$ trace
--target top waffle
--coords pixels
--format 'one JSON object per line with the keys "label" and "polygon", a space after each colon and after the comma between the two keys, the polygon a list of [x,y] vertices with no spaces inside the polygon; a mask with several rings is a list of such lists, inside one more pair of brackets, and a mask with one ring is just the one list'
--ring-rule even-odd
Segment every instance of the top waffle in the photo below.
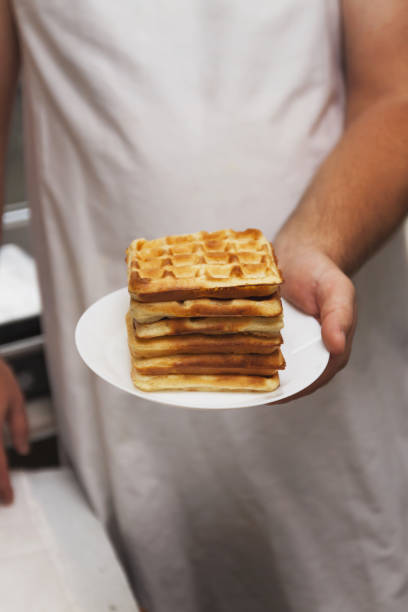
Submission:
{"label": "top waffle", "polygon": [[166,237],[149,241],[142,239],[134,240],[127,250],[128,278],[129,292],[134,299],[144,302],[154,302],[191,299],[203,297],[234,298],[250,296],[263,296],[272,294],[282,281],[271,246],[261,232],[255,229],[249,229],[241,232],[226,230],[210,233],[204,231],[193,234]]}

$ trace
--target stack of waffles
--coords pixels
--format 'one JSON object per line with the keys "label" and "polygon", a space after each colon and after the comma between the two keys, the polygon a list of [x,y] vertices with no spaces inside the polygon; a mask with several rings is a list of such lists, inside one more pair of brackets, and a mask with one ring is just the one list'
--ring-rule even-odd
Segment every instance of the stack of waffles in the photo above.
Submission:
{"label": "stack of waffles", "polygon": [[131,359],[131,374],[134,385],[145,391],[172,390],[225,391],[273,391],[279,386],[279,370],[286,366],[281,350],[283,319],[279,287],[282,281],[271,245],[259,230],[249,229],[241,232],[226,230],[210,233],[205,232],[167,237],[149,241],[142,239],[134,240],[127,250],[128,286],[131,299],[127,319],[128,340]]}

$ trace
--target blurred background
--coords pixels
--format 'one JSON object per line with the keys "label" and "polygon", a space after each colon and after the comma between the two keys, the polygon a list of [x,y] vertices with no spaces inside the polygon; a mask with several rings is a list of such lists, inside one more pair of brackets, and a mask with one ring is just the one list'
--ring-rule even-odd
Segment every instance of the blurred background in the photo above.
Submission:
{"label": "blurred background", "polygon": [[53,408],[45,361],[44,342],[41,325],[41,305],[35,263],[32,254],[30,234],[30,209],[27,201],[24,174],[23,147],[23,132],[21,92],[19,89],[14,110],[6,164],[5,207],[3,217],[3,237],[0,249],[0,285],[2,298],[0,302],[0,356],[6,359],[15,371],[26,397],[30,426],[32,451],[27,458],[19,457],[11,448],[7,441],[10,466],[35,468],[58,465],[58,461]]}
{"label": "blurred background", "polygon": [[44,340],[41,323],[41,304],[35,262],[32,256],[30,225],[30,209],[27,200],[24,176],[21,91],[19,90],[15,106],[6,165],[5,206],[3,217],[3,236],[0,248],[0,354],[12,367],[25,394],[30,428],[30,454],[26,457],[19,456],[12,448],[5,431],[5,439],[9,464],[12,470],[15,501],[11,507],[0,507],[0,574],[1,610],[12,612],[51,610],[61,612],[72,608],[95,612],[103,610],[126,610],[130,612],[140,612],[119,562],[105,531],[92,512],[72,472],[66,468],[61,469],[58,455],[55,419],[45,359]]}

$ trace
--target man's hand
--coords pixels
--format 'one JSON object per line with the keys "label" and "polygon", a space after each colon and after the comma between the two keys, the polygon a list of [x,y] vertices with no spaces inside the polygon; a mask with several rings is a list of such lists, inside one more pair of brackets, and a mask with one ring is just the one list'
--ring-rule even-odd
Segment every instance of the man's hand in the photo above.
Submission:
{"label": "man's hand", "polygon": [[329,380],[348,362],[356,320],[354,288],[347,275],[355,273],[391,235],[404,219],[408,208],[408,49],[406,0],[342,0],[343,43],[346,95],[345,130],[336,145],[319,167],[299,203],[274,240],[274,245],[285,280],[283,295],[303,311],[318,318],[322,326],[323,340],[331,355],[327,369],[319,380],[301,394],[309,393]]}
{"label": "man's hand", "polygon": [[18,452],[24,455],[29,452],[29,444],[28,425],[24,405],[24,399],[18,384],[10,368],[6,365],[4,361],[0,360],[0,502],[7,504],[13,503],[13,494],[8,471],[7,459],[4,447],[2,435],[5,423],[7,425],[12,439],[13,445]]}
{"label": "man's hand", "polygon": [[354,286],[348,277],[338,268],[330,258],[314,247],[293,245],[290,249],[279,249],[279,242],[276,247],[279,262],[285,281],[282,287],[282,293],[284,297],[302,311],[317,318],[321,325],[323,341],[330,354],[329,362],[324,372],[311,386],[290,398],[292,400],[309,394],[328,382],[333,376],[347,364],[350,354],[357,318],[357,311]]}

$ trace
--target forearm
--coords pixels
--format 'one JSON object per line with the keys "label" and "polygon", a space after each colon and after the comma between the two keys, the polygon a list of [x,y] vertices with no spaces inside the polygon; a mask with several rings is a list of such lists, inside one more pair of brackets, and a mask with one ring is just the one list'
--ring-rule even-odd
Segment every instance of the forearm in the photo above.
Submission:
{"label": "forearm", "polygon": [[288,251],[296,244],[320,249],[345,272],[351,275],[384,242],[401,222],[406,214],[408,205],[408,99],[385,99],[370,106],[347,126],[341,140],[319,169],[297,208],[281,230],[275,241],[278,255],[288,256]]}

